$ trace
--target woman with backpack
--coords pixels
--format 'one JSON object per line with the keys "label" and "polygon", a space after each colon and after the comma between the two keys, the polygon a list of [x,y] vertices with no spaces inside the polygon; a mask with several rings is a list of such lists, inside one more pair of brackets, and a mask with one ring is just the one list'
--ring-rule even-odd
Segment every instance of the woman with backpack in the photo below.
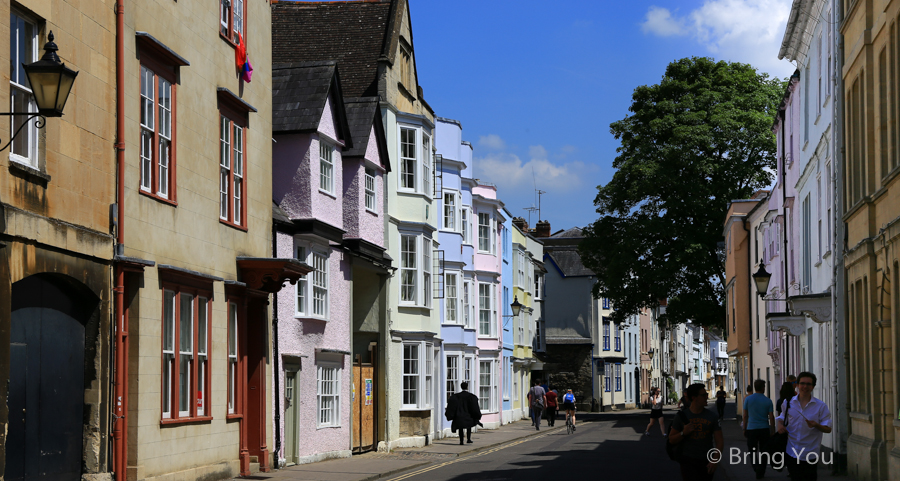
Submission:
{"label": "woman with backpack", "polygon": [[651,388],[650,399],[651,408],[650,417],[650,421],[645,430],[645,436],[650,436],[649,429],[656,423],[658,423],[660,430],[664,437],[668,436],[664,429],[663,406],[663,402],[662,397],[658,388]]}
{"label": "woman with backpack", "polygon": [[574,432],[575,428],[575,397],[572,391],[572,389],[568,389],[566,394],[563,397],[563,402],[562,409],[566,412],[567,416],[571,414],[571,421]]}

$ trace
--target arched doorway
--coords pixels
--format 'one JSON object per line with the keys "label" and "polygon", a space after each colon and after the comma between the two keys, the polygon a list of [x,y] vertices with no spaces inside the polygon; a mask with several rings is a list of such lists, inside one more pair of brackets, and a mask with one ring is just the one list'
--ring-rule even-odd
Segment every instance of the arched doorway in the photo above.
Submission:
{"label": "arched doorway", "polygon": [[98,305],[98,298],[82,284],[68,277],[54,274],[37,274],[12,284],[11,297],[10,378],[8,399],[9,413],[8,436],[6,442],[6,463],[4,477],[9,481],[40,479],[80,480],[82,472],[84,406],[85,326]]}

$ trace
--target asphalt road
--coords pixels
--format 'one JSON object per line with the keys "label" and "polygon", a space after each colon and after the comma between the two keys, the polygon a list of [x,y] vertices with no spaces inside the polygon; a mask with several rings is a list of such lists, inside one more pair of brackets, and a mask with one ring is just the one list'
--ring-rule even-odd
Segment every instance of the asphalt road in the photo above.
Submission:
{"label": "asphalt road", "polygon": [[[390,481],[508,480],[523,481],[532,480],[551,481],[559,479],[582,480],[680,479],[679,466],[665,455],[664,440],[656,425],[651,436],[642,435],[649,418],[646,413],[582,415],[589,421],[580,423],[572,436],[565,433],[564,422],[557,421],[555,429],[542,428],[546,433],[512,442],[498,447],[442,462],[437,462],[404,474],[383,478]],[[671,410],[666,417],[671,420]]]}

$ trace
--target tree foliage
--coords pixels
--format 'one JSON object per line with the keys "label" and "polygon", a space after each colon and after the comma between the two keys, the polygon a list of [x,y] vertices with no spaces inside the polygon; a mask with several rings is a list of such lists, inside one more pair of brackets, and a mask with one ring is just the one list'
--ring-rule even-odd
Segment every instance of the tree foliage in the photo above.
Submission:
{"label": "tree foliage", "polygon": [[585,238],[580,247],[583,263],[597,274],[594,296],[610,298],[616,308],[614,318],[618,320],[658,304],[660,299],[669,299],[667,317],[676,323],[688,320],[711,326],[724,324],[724,267],[721,243],[726,211],[731,200],[748,198],[757,190],[772,184],[776,147],[772,126],[785,83],[747,65],[694,57],[670,62],[660,84],[635,88],[629,116],[610,125],[611,132],[621,143],[613,165],[616,171],[610,183],[599,186],[595,204],[600,218],[584,230]]}

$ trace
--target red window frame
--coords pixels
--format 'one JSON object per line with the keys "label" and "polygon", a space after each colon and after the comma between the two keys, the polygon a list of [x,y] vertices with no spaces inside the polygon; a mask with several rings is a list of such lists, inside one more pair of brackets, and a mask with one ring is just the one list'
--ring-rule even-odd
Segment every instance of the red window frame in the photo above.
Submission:
{"label": "red window frame", "polygon": [[[218,28],[220,37],[233,46],[237,46],[238,40],[238,33],[242,34],[246,48],[247,5],[247,0],[219,0],[219,17]],[[242,6],[241,28],[239,32],[234,32],[234,9],[232,8],[235,1],[241,1]],[[223,25],[222,19],[227,16],[227,25]],[[224,12],[227,7],[228,12]]]}
{"label": "red window frame", "polygon": [[[210,363],[212,328],[212,294],[210,290],[190,287],[170,282],[162,282],[161,314],[161,372],[160,378],[161,398],[160,424],[174,424],[212,420],[210,396],[211,390],[211,374]],[[181,301],[184,294],[192,296],[195,301],[192,308],[193,338],[190,365],[190,396],[188,416],[183,415],[179,409],[180,397],[179,387],[181,374],[178,365],[180,358],[181,335],[180,322]],[[172,292],[174,296],[172,335],[172,358],[166,359],[166,310],[167,292]],[[201,368],[199,359],[200,323],[206,324],[206,364]],[[205,395],[203,415],[198,413],[198,402],[202,391]],[[200,298],[206,299],[205,319],[200,318]],[[170,372],[167,387],[165,372]],[[169,406],[168,416],[165,415],[167,402]],[[203,382],[198,381],[202,376]]]}
{"label": "red window frame", "polygon": [[[229,295],[226,299],[227,338],[226,343],[226,420],[242,419],[244,410],[244,394],[246,382],[243,339],[245,338],[245,305],[242,298]],[[231,359],[231,343],[234,334],[234,360]],[[234,309],[234,321],[232,321],[232,309]],[[233,403],[233,407],[228,404]]]}
{"label": "red window frame", "polygon": [[[153,127],[151,143],[150,191],[145,190],[143,186],[143,161],[141,157],[141,147],[138,148],[139,162],[139,186],[138,190],[141,194],[172,205],[177,205],[177,184],[176,179],[177,153],[177,86],[175,68],[143,51],[141,53],[140,66],[146,68],[152,72],[153,112]],[[170,128],[169,157],[167,173],[168,187],[167,197],[159,194],[160,174],[159,151],[161,118],[158,101],[158,93],[160,78],[168,82],[171,87],[170,100]],[[139,87],[139,102],[143,102],[141,86],[143,69],[139,69],[138,83]],[[143,142],[143,128],[140,118],[138,124],[140,142]]]}
{"label": "red window frame", "polygon": [[[248,123],[246,114],[242,114],[220,102],[219,109],[219,206],[219,219],[221,223],[247,232],[247,179],[248,175],[247,140]],[[236,175],[238,155],[237,144],[240,140],[240,174]],[[223,137],[223,127],[226,122],[229,142],[226,146]],[[227,204],[224,218],[222,210],[223,194],[227,196]],[[236,189],[235,184],[236,177],[240,179],[240,185]],[[240,129],[239,139],[236,135],[236,127]],[[227,152],[227,162],[222,157]],[[223,193],[223,183],[228,185]]]}

